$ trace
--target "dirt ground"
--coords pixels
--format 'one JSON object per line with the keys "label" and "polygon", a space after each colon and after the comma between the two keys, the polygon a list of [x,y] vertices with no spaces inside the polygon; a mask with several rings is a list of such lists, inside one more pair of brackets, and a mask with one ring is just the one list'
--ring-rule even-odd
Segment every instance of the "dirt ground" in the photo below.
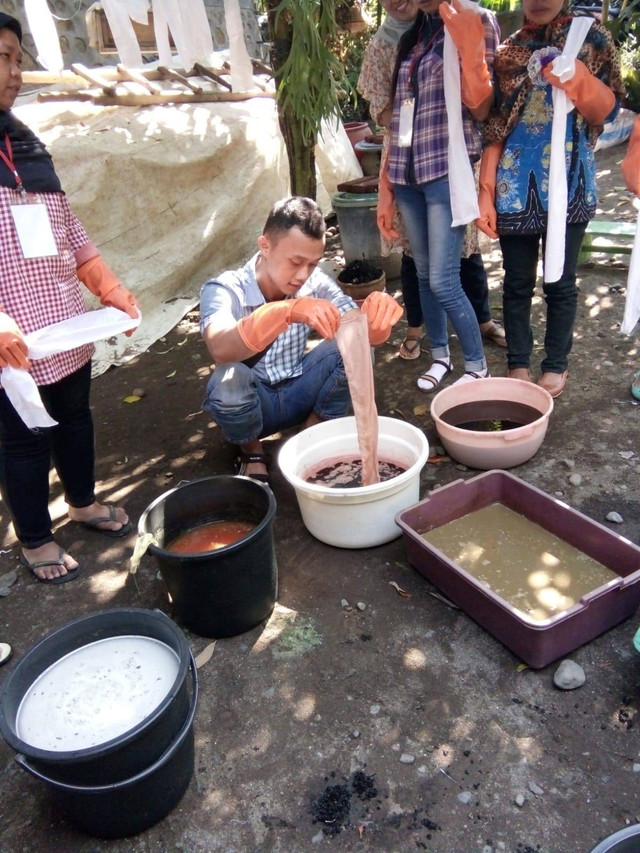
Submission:
{"label": "dirt ground", "polygon": [[[585,685],[564,693],[552,683],[558,662],[539,670],[530,669],[461,610],[454,609],[432,594],[436,590],[407,563],[403,539],[365,550],[339,550],[315,540],[303,526],[294,493],[274,464],[272,481],[278,506],[275,528],[279,575],[278,605],[269,623],[270,643],[262,625],[242,636],[218,641],[211,659],[199,671],[201,691],[195,723],[196,757],[194,777],[182,801],[165,820],[136,838],[107,842],[85,836],[64,821],[51,804],[44,787],[18,767],[8,746],[0,742],[0,850],[15,851],[254,853],[324,850],[470,853],[588,853],[599,840],[640,819],[638,718],[640,659],[631,642],[640,620],[634,616],[569,655],[586,671]],[[580,306],[567,390],[556,404],[547,435],[538,455],[512,472],[635,542],[640,542],[640,410],[629,394],[631,378],[640,365],[639,341],[621,336],[627,259],[601,253],[580,269]],[[143,356],[94,380],[94,403],[98,452],[99,497],[124,503],[134,521],[159,494],[184,480],[232,471],[232,451],[199,408],[210,366],[193,312]],[[144,556],[136,580],[127,573],[136,534],[121,541],[80,530],[66,520],[57,481],[51,481],[58,541],[81,561],[83,576],[71,584],[46,588],[19,568],[16,542],[2,505],[0,575],[18,567],[18,578],[0,604],[0,640],[13,644],[14,658],[0,670],[0,682],[43,634],[83,614],[125,606],[171,609],[154,559]],[[439,442],[415,380],[427,357],[411,364],[396,357],[402,326],[377,355],[376,384],[379,413],[403,417],[423,429],[434,446]],[[610,218],[633,219],[634,212],[618,172],[624,145],[598,154],[602,212]],[[450,461],[424,466],[420,493],[477,473]],[[499,255],[487,254],[495,316],[501,313]],[[487,344],[493,375],[505,375],[505,351]],[[194,653],[200,653],[211,640],[186,632]],[[145,392],[138,402],[123,401],[137,388]],[[612,510],[622,516],[619,525],[604,520]],[[281,439],[268,446],[275,458]]]}

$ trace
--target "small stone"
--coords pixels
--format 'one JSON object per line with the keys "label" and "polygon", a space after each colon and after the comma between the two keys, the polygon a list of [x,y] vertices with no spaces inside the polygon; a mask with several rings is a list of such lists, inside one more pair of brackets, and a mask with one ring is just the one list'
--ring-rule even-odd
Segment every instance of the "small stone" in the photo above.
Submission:
{"label": "small stone", "polygon": [[554,684],[561,689],[566,690],[571,690],[580,687],[585,683],[586,679],[584,671],[581,666],[572,660],[568,659],[562,661],[554,675]]}
{"label": "small stone", "polygon": [[136,396],[142,398],[146,396],[146,392],[144,389],[140,388],[134,388],[131,395]]}
{"label": "small stone", "polygon": [[365,611],[367,606],[364,602],[358,602],[357,605],[357,609],[360,611]]}
{"label": "small stone", "polygon": [[457,796],[457,800],[463,804],[467,804],[471,801],[473,797],[473,793],[469,791],[465,791],[458,794]]}
{"label": "small stone", "polygon": [[340,603],[342,608],[345,608],[349,606],[349,601],[344,598],[343,598]]}
{"label": "small stone", "polygon": [[375,704],[370,706],[370,714],[375,716],[379,714],[381,709],[381,707],[379,704]]}
{"label": "small stone", "polygon": [[619,524],[623,522],[623,518],[617,511],[612,511],[606,514],[606,520],[613,523]]}
{"label": "small stone", "polygon": [[628,460],[633,458],[635,454],[633,451],[620,451],[619,456],[623,459]]}
{"label": "small stone", "polygon": [[571,459],[564,459],[560,462],[568,469],[573,469],[575,466],[575,461]]}
{"label": "small stone", "polygon": [[525,802],[525,797],[520,793],[518,794],[517,794],[514,800],[516,806],[520,808],[522,808]]}
{"label": "small stone", "polygon": [[419,773],[424,774],[427,772],[427,768],[426,765],[422,765],[417,768],[417,769]]}
{"label": "small stone", "polygon": [[543,789],[533,782],[530,782],[528,786],[529,790],[534,794],[537,796],[542,796],[544,793]]}
{"label": "small stone", "polygon": [[402,753],[399,759],[400,763],[411,765],[415,762],[415,756],[411,754],[407,753]]}
{"label": "small stone", "polygon": [[640,763],[634,763],[632,768],[634,773],[639,773],[640,771]]}
{"label": "small stone", "polygon": [[313,844],[318,844],[322,842],[324,838],[324,833],[321,831],[314,835],[311,840]]}
{"label": "small stone", "polygon": [[579,473],[574,473],[570,475],[568,479],[570,484],[575,486],[579,486],[582,482],[582,477]]}
{"label": "small stone", "polygon": [[354,739],[358,739],[360,736],[360,731],[358,730],[354,730],[351,735],[352,738]]}

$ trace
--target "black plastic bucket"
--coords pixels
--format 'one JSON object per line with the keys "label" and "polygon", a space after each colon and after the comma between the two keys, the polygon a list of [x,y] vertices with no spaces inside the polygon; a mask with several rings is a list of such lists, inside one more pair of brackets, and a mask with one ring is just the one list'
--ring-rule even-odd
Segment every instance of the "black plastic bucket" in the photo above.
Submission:
{"label": "black plastic bucket", "polygon": [[[201,636],[216,638],[235,636],[250,630],[270,615],[277,599],[277,567],[273,533],[273,521],[276,509],[275,498],[269,487],[251,478],[237,476],[211,476],[180,485],[157,498],[143,513],[138,524],[138,534],[152,533],[158,545],[150,544],[149,550],[156,558],[173,603],[173,611],[177,620]],[[224,520],[244,521],[255,525],[249,534],[236,542],[216,550],[192,554],[167,551],[163,547],[179,535],[204,524]]]}
{"label": "black plastic bucket", "polygon": [[[32,768],[53,779],[75,785],[95,784],[108,785],[127,779],[145,770],[157,761],[174,742],[188,715],[190,706],[187,680],[190,658],[189,646],[181,629],[162,612],[133,608],[119,608],[82,617],[55,630],[39,642],[17,663],[4,682],[0,697],[0,732],[5,740],[16,752],[26,755]],[[177,654],[179,661],[178,673],[168,693],[153,711],[137,725],[115,738],[88,748],[70,751],[57,751],[38,748],[22,740],[17,732],[17,717],[21,701],[38,677],[64,656],[88,644],[108,638],[127,635],[149,637],[163,642]]]}
{"label": "black plastic bucket", "polygon": [[189,712],[174,740],[159,758],[141,772],[130,778],[110,785],[92,786],[72,785],[51,777],[36,768],[22,755],[16,755],[16,761],[33,776],[46,783],[57,807],[64,816],[78,828],[91,835],[107,839],[121,838],[138,834],[159,822],[176,806],[188,788],[194,769],[194,746],[193,723],[197,702],[198,689],[195,663],[190,654],[190,667],[192,674],[192,691]]}

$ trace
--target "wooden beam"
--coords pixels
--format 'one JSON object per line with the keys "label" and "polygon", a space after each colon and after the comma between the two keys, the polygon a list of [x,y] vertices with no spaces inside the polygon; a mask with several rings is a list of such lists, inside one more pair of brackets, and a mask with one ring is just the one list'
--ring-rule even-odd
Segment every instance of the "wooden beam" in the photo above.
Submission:
{"label": "wooden beam", "polygon": [[205,92],[196,93],[172,91],[164,91],[158,94],[147,94],[127,92],[119,93],[112,96],[84,91],[62,91],[54,92],[48,91],[38,93],[38,101],[42,102],[83,101],[90,101],[99,106],[128,106],[137,107],[164,104],[217,102],[233,102],[249,100],[255,98],[275,98],[274,92]]}
{"label": "wooden beam", "polygon": [[123,79],[135,82],[142,86],[148,91],[153,94],[158,94],[163,90],[154,83],[150,82],[144,75],[134,70],[126,68],[124,65],[118,63],[117,68],[118,73]]}
{"label": "wooden beam", "polygon": [[76,74],[102,89],[105,95],[112,96],[116,95],[116,87],[112,85],[106,80],[98,74],[88,69],[83,65],[78,63],[73,63],[70,69]]}
{"label": "wooden beam", "polygon": [[163,77],[176,80],[189,89],[195,94],[201,94],[203,91],[202,87],[192,84],[187,77],[173,69],[168,68],[164,66],[158,66],[157,70]]}
{"label": "wooden beam", "polygon": [[230,91],[232,90],[231,84],[212,70],[198,63],[194,63],[194,68],[199,76],[208,78],[212,80]]}

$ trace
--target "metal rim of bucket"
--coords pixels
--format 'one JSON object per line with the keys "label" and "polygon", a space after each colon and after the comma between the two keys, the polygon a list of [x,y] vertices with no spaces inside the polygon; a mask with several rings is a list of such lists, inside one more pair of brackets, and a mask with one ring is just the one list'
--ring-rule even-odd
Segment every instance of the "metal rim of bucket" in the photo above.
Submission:
{"label": "metal rim of bucket", "polygon": [[[115,748],[125,747],[140,736],[146,729],[154,725],[173,701],[183,686],[189,664],[190,651],[185,635],[176,623],[159,609],[151,610],[140,608],[116,608],[83,616],[52,631],[38,642],[15,666],[4,683],[0,692],[0,733],[7,743],[18,753],[26,753],[29,757],[43,762],[62,763],[86,762],[105,756]],[[6,699],[14,679],[19,677],[22,668],[38,657],[47,646],[55,646],[55,640],[67,634],[73,635],[78,628],[105,621],[116,613],[133,617],[141,613],[147,617],[152,616],[167,627],[175,639],[178,647],[179,666],[177,675],[168,692],[152,712],[132,728],[109,740],[84,749],[61,751],[47,750],[33,746],[20,738],[16,730],[9,725],[4,709]],[[60,658],[54,659],[32,679],[31,684]],[[73,650],[89,645],[93,640],[79,643]],[[125,636],[123,633],[113,633],[109,637]],[[157,639],[148,634],[136,634]],[[23,700],[29,687],[22,694]]]}
{"label": "metal rim of bucket", "polygon": [[[284,472],[280,459],[284,457],[286,447],[290,450],[291,442],[295,442],[297,435],[287,441],[280,450],[279,459],[279,465],[285,477],[294,488],[313,496],[323,497],[328,502],[341,502],[345,498],[356,499],[360,502],[367,498],[374,500],[380,492],[400,489],[415,476],[416,465],[422,467],[427,460],[429,451],[428,442],[423,432],[412,424],[399,419],[380,416],[378,420],[380,425],[390,422],[401,422],[408,432],[420,438],[422,449],[418,454],[418,458],[404,471],[392,479],[369,485],[352,488],[341,488],[333,487],[329,489],[323,485],[308,482],[292,471]],[[304,433],[308,433],[315,429],[321,429],[329,421],[309,427]],[[343,420],[349,420],[355,428],[355,418],[351,416]]]}
{"label": "metal rim of bucket", "polygon": [[[148,517],[159,504],[166,501],[169,497],[179,491],[208,481],[237,480],[247,481],[264,492],[268,500],[267,509],[263,518],[251,531],[236,541],[221,548],[204,551],[179,553],[179,557],[187,560],[191,558],[200,560],[211,554],[228,554],[240,549],[253,539],[260,535],[266,526],[271,522],[275,515],[277,506],[274,494],[268,485],[250,477],[238,475],[215,475],[185,482],[165,492],[159,496],[147,507],[139,518],[138,527],[138,536],[146,534],[146,521]],[[177,556],[178,552],[169,551],[151,542],[148,547],[148,551],[155,556]]]}

